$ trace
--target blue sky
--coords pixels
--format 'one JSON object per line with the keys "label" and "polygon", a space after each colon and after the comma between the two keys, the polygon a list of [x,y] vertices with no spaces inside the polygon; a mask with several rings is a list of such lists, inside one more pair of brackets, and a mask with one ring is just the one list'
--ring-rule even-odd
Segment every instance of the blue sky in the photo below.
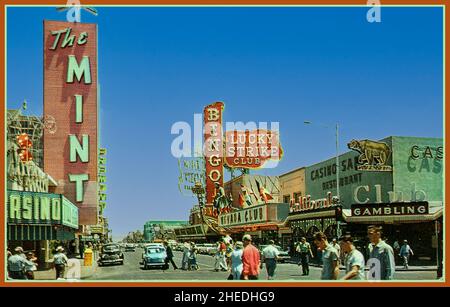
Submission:
{"label": "blue sky", "polygon": [[[170,133],[172,124],[178,121],[193,122],[193,113],[200,113],[205,105],[220,100],[226,103],[224,119],[228,121],[280,121],[281,142],[286,155],[276,169],[259,171],[260,174],[277,175],[298,167],[310,165],[332,157],[335,152],[334,131],[317,125],[303,125],[304,120],[333,125],[340,123],[340,152],[346,151],[346,143],[354,138],[381,139],[390,135],[443,137],[442,26],[442,8],[381,8],[381,23],[369,23],[366,19],[367,7],[315,8],[308,7],[198,8],[114,8],[98,7],[99,16],[95,17],[82,11],[82,22],[97,22],[99,30],[99,75],[101,87],[102,146],[108,148],[108,203],[106,211],[115,237],[143,227],[145,220],[186,219],[195,199],[179,194],[177,183],[177,160],[171,155],[170,148],[174,136]],[[7,12],[7,51],[8,55],[7,104],[9,108],[17,108],[25,98],[29,101],[29,113],[42,115],[43,39],[42,19],[65,20],[65,13],[57,13],[54,8],[9,8]],[[148,137],[148,142],[137,142],[141,135]]]}

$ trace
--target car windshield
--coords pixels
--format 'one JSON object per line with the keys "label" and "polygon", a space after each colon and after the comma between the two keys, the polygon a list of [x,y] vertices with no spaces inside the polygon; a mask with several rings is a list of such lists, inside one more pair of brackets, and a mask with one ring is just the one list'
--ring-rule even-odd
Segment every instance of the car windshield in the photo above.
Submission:
{"label": "car windshield", "polygon": [[119,246],[117,245],[107,245],[102,248],[106,251],[109,251],[117,249],[119,249]]}
{"label": "car windshield", "polygon": [[146,251],[147,254],[154,254],[163,252],[163,250],[159,248],[148,248]]}

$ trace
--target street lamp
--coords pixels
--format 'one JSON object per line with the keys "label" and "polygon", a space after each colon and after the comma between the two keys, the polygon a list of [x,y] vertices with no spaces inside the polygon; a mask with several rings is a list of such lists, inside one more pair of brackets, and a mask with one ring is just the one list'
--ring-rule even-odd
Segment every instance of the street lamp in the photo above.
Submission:
{"label": "street lamp", "polygon": [[[339,126],[337,122],[335,125],[336,151],[336,187],[337,199],[337,203],[340,204],[340,197],[339,178],[339,171],[340,167],[339,162]],[[340,237],[340,222],[341,221],[337,220],[337,236]],[[304,124],[314,124],[310,121],[304,121]],[[326,128],[330,128],[330,126],[319,124],[320,125]]]}

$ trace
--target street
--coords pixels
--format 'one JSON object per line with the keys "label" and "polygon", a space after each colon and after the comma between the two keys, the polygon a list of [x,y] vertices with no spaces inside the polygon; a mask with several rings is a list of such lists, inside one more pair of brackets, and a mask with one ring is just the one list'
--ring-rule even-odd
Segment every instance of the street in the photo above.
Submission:
{"label": "street", "polygon": [[[192,271],[174,270],[171,265],[167,271],[157,268],[146,270],[139,263],[141,259],[142,249],[136,249],[136,252],[124,252],[125,257],[125,261],[124,265],[109,266],[101,267],[95,267],[92,275],[82,279],[89,280],[124,280],[128,281],[159,280],[195,281],[212,280],[222,281],[226,280],[229,274],[228,272],[214,272],[214,257],[205,255],[198,255],[197,260],[199,267],[199,271]],[[282,281],[302,281],[320,280],[321,269],[316,267],[310,267],[310,276],[302,276],[301,269],[298,265],[291,263],[282,263],[277,266],[275,280]],[[412,270],[407,272],[396,272],[395,276],[397,280],[425,280],[436,281],[436,271],[420,271]],[[182,252],[174,251],[174,260],[178,267],[181,267]],[[265,268],[261,269],[260,280],[267,280],[267,274]],[[340,278],[345,273],[341,270]]]}

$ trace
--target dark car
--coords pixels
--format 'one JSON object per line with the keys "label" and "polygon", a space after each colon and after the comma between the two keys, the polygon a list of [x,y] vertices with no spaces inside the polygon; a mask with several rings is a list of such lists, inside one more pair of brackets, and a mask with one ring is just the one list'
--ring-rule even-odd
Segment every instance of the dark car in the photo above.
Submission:
{"label": "dark car", "polygon": [[110,264],[118,264],[123,265],[124,263],[124,256],[118,244],[107,244],[102,247],[102,250],[99,258],[98,261],[98,265],[100,266]]}
{"label": "dark car", "polygon": [[[287,260],[290,260],[291,258],[288,252],[283,250],[280,246],[276,245],[275,244],[275,248],[279,251],[279,253],[278,257],[277,262],[283,263]],[[262,258],[262,250],[269,245],[260,245],[259,248],[261,255]]]}

